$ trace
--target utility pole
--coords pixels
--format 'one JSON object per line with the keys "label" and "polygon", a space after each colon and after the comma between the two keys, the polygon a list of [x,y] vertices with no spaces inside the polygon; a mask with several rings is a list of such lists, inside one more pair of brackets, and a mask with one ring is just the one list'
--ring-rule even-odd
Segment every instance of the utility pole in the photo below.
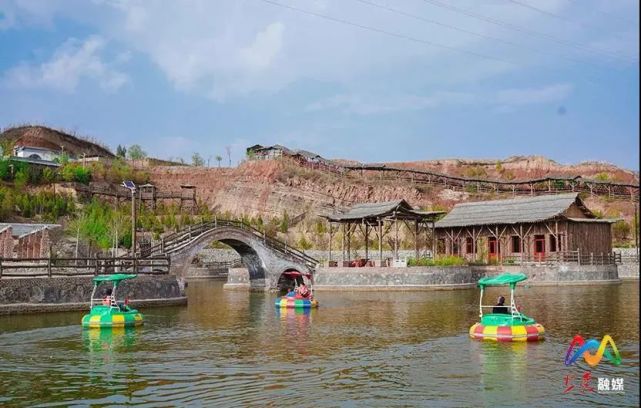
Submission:
{"label": "utility pole", "polygon": [[639,204],[635,203],[634,208],[634,229],[635,239],[636,255],[637,263],[639,260],[639,240],[638,231],[639,227],[638,222],[638,205]]}
{"label": "utility pole", "polygon": [[133,181],[124,181],[122,185],[131,191],[131,211],[132,233],[132,241],[131,253],[135,259],[136,253],[136,201],[135,199],[136,187]]}
{"label": "utility pole", "polygon": [[131,189],[131,206],[132,228],[132,253],[135,259],[136,253],[136,206],[135,193],[135,189]]}

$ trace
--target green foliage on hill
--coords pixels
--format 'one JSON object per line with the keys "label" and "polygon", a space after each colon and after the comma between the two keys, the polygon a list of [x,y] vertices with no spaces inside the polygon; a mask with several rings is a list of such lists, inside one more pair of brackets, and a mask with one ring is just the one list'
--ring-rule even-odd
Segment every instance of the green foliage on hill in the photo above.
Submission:
{"label": "green foliage on hill", "polygon": [[43,191],[35,193],[20,191],[14,188],[4,187],[0,187],[0,218],[4,219],[10,216],[15,215],[27,218],[38,218],[48,222],[54,222],[60,217],[74,214],[75,210],[75,204],[72,198],[67,195]]}

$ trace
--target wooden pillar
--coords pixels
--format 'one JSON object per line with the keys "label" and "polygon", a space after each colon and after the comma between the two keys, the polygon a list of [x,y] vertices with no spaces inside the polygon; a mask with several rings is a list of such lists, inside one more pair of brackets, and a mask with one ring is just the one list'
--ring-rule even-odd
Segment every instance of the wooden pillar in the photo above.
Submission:
{"label": "wooden pillar", "polygon": [[475,262],[477,259],[477,246],[476,237],[477,239],[475,228],[474,226],[472,229],[472,246],[473,258]]}
{"label": "wooden pillar", "polygon": [[378,244],[379,248],[379,259],[381,263],[381,267],[382,266],[383,258],[383,228],[382,223],[380,218],[378,218],[379,237],[378,235],[379,240]]}
{"label": "wooden pillar", "polygon": [[415,220],[415,235],[414,233],[415,241],[415,259],[417,259],[418,261],[419,255],[419,246],[418,242],[419,234],[419,227],[418,220]]}
{"label": "wooden pillar", "polygon": [[340,266],[344,266],[345,258],[345,232],[346,234],[345,227],[346,223],[341,223],[343,224],[339,224],[342,226],[341,242],[341,246],[342,254],[341,259],[342,265]]}
{"label": "wooden pillar", "polygon": [[365,259],[369,260],[369,226],[367,222],[365,225]]}
{"label": "wooden pillar", "polygon": [[394,258],[397,259],[398,259],[398,221],[396,217],[396,215],[394,220],[395,234],[394,253]]}
{"label": "wooden pillar", "polygon": [[432,221],[431,226],[431,231],[432,237],[431,235],[432,245],[432,258],[435,259],[436,257],[436,246],[435,227],[435,223],[436,222]]}
{"label": "wooden pillar", "polygon": [[351,223],[348,223],[347,236],[347,259],[349,263],[351,260],[351,239],[352,227]]}
{"label": "wooden pillar", "polygon": [[328,252],[328,266],[329,266],[332,260],[332,246],[333,226],[331,222],[329,222],[329,233]]}
{"label": "wooden pillar", "polygon": [[502,264],[502,258],[501,241],[498,232],[498,226],[496,226],[495,229],[496,244],[497,254],[497,259],[499,264]]}

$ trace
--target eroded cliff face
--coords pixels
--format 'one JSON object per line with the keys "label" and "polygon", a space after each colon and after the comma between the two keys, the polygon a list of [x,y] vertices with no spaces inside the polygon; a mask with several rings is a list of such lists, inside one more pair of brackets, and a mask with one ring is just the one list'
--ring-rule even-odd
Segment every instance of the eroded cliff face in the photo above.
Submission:
{"label": "eroded cliff face", "polygon": [[220,212],[229,212],[236,215],[258,216],[281,216],[285,210],[291,217],[306,213],[306,217],[331,213],[354,203],[372,201],[385,201],[403,198],[418,206],[429,206],[433,204],[431,199],[413,185],[376,180],[366,182],[359,178],[300,168],[293,164],[282,161],[256,161],[245,163],[237,168],[154,167],[149,169],[151,181],[161,189],[179,190],[180,185],[189,184],[196,186],[198,200],[203,202],[210,208]]}
{"label": "eroded cliff face", "polygon": [[[291,218],[303,214],[305,218],[328,214],[356,203],[385,201],[405,199],[412,205],[427,209],[448,209],[458,202],[497,198],[491,194],[472,194],[460,191],[453,191],[438,185],[415,184],[408,180],[381,177],[374,174],[355,172],[345,175],[302,167],[289,160],[247,161],[236,168],[211,168],[178,166],[174,167],[162,166],[148,168],[152,182],[160,189],[178,190],[181,185],[188,184],[196,186],[198,200],[217,212],[228,212],[236,216],[267,217],[281,216],[286,211]],[[487,177],[500,179],[506,170],[517,172],[518,178],[551,175],[581,176],[589,177],[605,171],[629,182],[634,182],[636,175],[632,172],[604,164],[593,165],[563,166],[543,158],[518,158],[505,160],[498,167],[496,161],[473,161],[445,160],[430,162],[389,164],[394,165],[428,169],[451,174],[465,173],[472,167],[476,172],[481,165],[487,168]],[[624,200],[609,200],[596,197],[588,199],[588,205],[608,216],[619,216],[630,218],[633,212],[633,204]]]}

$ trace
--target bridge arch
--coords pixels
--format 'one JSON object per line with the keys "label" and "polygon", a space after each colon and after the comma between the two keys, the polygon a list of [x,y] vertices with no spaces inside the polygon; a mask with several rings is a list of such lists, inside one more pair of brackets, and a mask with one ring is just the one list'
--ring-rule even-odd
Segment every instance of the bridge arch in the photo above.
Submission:
{"label": "bridge arch", "polygon": [[284,244],[260,235],[255,230],[246,228],[243,224],[235,225],[210,223],[198,226],[191,231],[184,232],[181,239],[169,243],[165,252],[171,256],[172,272],[181,276],[185,276],[187,271],[196,255],[213,242],[221,242],[233,248],[240,256],[244,265],[248,271],[250,288],[266,290],[277,289],[279,279],[282,273],[288,270],[294,270],[312,272],[311,268],[299,259],[294,252],[290,253],[278,246]]}

